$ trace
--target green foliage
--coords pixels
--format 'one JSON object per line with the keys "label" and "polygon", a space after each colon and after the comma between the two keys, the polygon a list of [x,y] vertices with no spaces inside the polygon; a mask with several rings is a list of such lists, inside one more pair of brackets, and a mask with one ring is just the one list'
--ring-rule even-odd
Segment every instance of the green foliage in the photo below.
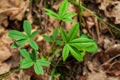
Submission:
{"label": "green foliage", "polygon": [[82,61],[84,56],[86,52],[92,52],[90,53],[97,52],[98,48],[94,40],[93,39],[89,39],[89,38],[85,36],[86,37],[82,36],[84,37],[77,37],[77,34],[79,30],[79,24],[77,24],[73,26],[68,33],[67,35],[63,28],[60,29],[61,36],[62,40],[65,42],[64,48],[63,46],[62,57],[64,61],[68,58],[69,54],[70,51],[71,54],[76,60],[81,61]]}
{"label": "green foliage", "polygon": [[31,35],[31,31],[32,27],[29,21],[25,20],[23,24],[23,28],[27,35],[30,36]]}
{"label": "green foliage", "polygon": [[44,40],[48,41],[49,42],[56,43],[58,45],[62,45],[62,41],[61,41],[57,39],[58,37],[58,29],[55,28],[51,36],[43,35]]}
{"label": "green foliage", "polygon": [[50,64],[51,63],[43,58],[37,60],[36,57],[36,52],[34,49],[31,54],[31,56],[29,52],[28,53],[26,49],[20,49],[20,53],[24,58],[24,59],[20,61],[20,67],[24,69],[29,68],[33,66],[34,66],[34,71],[35,69],[36,74],[43,74],[43,66],[49,66]]}
{"label": "green foliage", "polygon": [[[15,30],[11,30],[8,35],[8,36],[16,41],[16,42],[12,44],[12,47],[15,48],[20,48],[20,53],[24,59],[20,61],[20,68],[27,69],[25,68],[29,68],[33,66],[34,66],[34,70],[36,73],[37,74],[43,74],[43,66],[49,66],[50,64],[51,63],[43,58],[39,59],[37,59],[37,51],[35,50],[38,50],[38,46],[37,44],[32,38],[36,36],[39,32],[40,31],[35,31],[31,33],[32,26],[31,25],[29,21],[25,20],[23,26],[23,28],[26,34],[23,33],[19,31]],[[29,43],[32,48],[33,49],[31,55],[29,52],[28,53],[26,49],[21,49],[21,47],[25,45],[28,41]],[[55,39],[56,39],[56,35],[52,37]],[[54,33],[56,33],[55,31]]]}
{"label": "green foliage", "polygon": [[66,60],[69,54],[69,44],[66,44],[63,48],[62,55],[64,62]]}
{"label": "green foliage", "polygon": [[59,19],[59,15],[53,11],[49,9],[46,8],[45,11],[46,9],[46,14],[52,17],[52,18]]}
{"label": "green foliage", "polygon": [[60,73],[56,73],[55,69],[54,67],[51,71],[51,75],[49,79],[50,80],[56,80],[53,78],[59,78],[61,74]]}
{"label": "green foliage", "polygon": [[[9,32],[8,36],[13,39],[16,40],[16,45],[14,44],[12,45],[14,48],[22,47],[24,45],[28,42],[29,42],[31,47],[36,50],[38,50],[38,46],[37,43],[32,38],[35,37],[38,34],[39,31],[34,31],[33,33],[31,33],[32,26],[31,26],[30,22],[26,20],[24,21],[23,28],[26,34],[22,33],[22,32],[16,30],[12,30]],[[16,47],[15,47],[16,46]]]}
{"label": "green foliage", "polygon": [[26,35],[21,32],[15,30],[11,30],[9,33],[9,37],[16,40],[26,39],[28,37]]}
{"label": "green foliage", "polygon": [[53,18],[64,21],[68,22],[72,22],[75,21],[71,18],[77,15],[76,13],[72,12],[67,12],[68,10],[69,5],[68,0],[64,0],[61,4],[59,8],[59,9],[58,13],[55,12],[49,9],[44,9],[46,10],[46,14],[52,17]]}
{"label": "green foliage", "polygon": [[[62,50],[59,48],[63,47],[62,54],[63,61],[64,61],[71,55],[78,61],[83,61],[83,59],[87,52],[93,53],[97,52],[98,48],[98,47],[94,40],[85,35],[81,35],[80,37],[77,35],[79,31],[79,24],[76,24],[70,29],[68,33],[62,28],[61,27],[59,32],[57,28],[55,28],[51,36],[45,35],[43,35],[44,40],[48,41],[48,42],[52,43],[52,47],[53,49],[55,45],[53,44],[57,44],[59,46],[55,49],[57,50],[51,49],[54,55],[50,56],[49,54],[49,56],[51,59],[57,56],[57,54]],[[25,33],[23,33],[19,31],[15,30],[11,30],[8,35],[11,38],[15,40],[15,41],[11,46],[14,48],[19,48],[21,54],[23,58],[20,62],[20,68],[26,69],[27,68],[33,67],[36,74],[43,74],[44,72],[43,68],[45,65],[45,67],[50,65],[50,61],[47,61],[42,55],[42,58],[38,58],[37,51],[39,48],[37,44],[33,39],[39,32],[40,31],[36,31],[32,32],[31,33],[32,27],[29,21],[25,20],[23,24],[23,29]],[[55,12],[49,9],[45,9],[47,15],[51,16],[53,18],[57,19],[59,21],[73,22],[75,20],[71,19],[75,16],[76,16],[76,13],[72,12],[68,12],[69,3],[68,0],[64,0],[61,4],[59,8],[58,13]],[[59,59],[58,61],[55,65],[53,69],[51,72],[50,80],[52,80],[56,77],[58,77],[61,75],[57,73],[56,73],[55,69],[59,62]],[[29,43],[32,49],[32,51],[30,54],[26,49],[22,49],[22,47],[27,43]],[[62,41],[59,39],[60,37],[62,40]],[[60,31],[60,36],[59,34]]]}

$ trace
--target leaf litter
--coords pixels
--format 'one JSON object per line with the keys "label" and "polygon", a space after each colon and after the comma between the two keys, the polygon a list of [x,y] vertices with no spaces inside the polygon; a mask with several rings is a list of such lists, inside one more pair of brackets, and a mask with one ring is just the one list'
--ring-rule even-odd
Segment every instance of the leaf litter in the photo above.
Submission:
{"label": "leaf litter", "polygon": [[[44,8],[48,6],[49,6],[56,11],[57,11],[61,1],[58,3],[53,0],[49,1],[43,0],[38,1],[38,2],[39,3],[35,2],[31,4],[35,6],[31,6],[30,1],[28,0],[1,0],[0,7],[0,46],[1,44],[0,51],[0,56],[4,56],[5,57],[0,57],[0,70],[1,74],[8,72],[15,68],[19,66],[19,61],[21,58],[17,50],[10,49],[10,45],[13,41],[7,37],[8,30],[11,29],[15,29],[22,30],[22,24],[21,24],[25,18],[29,20],[32,24],[33,22],[33,31],[36,30],[40,30],[40,31],[39,35],[35,37],[35,39],[40,47],[43,51],[38,52],[39,56],[46,55],[51,52],[50,50],[51,44],[44,41],[42,37],[43,34],[52,35],[52,32],[55,27],[58,26],[56,20],[53,19],[48,17],[45,13]],[[83,18],[83,22],[81,26],[81,28],[83,32],[88,34],[97,41],[97,42],[99,46],[99,51],[95,54],[90,54],[85,56],[84,62],[79,63],[77,62],[71,57],[65,62],[64,63],[60,63],[58,67],[57,66],[57,71],[61,73],[62,74],[60,78],[55,80],[120,80],[120,55],[120,41],[118,37],[112,38],[110,33],[108,29],[108,25],[105,25],[98,20],[92,15],[87,11],[84,11]],[[84,5],[85,4],[89,4],[86,7],[92,11],[100,16],[103,20],[108,22],[114,25],[119,25],[120,23],[119,15],[120,9],[119,11],[120,2],[117,0],[97,0],[93,1],[87,0],[83,0]],[[46,80],[50,77],[49,73],[50,69],[45,68],[46,72],[44,75],[38,76],[32,71],[32,69],[27,70],[23,71],[19,71],[18,73],[12,73],[7,77],[3,80]],[[72,23],[65,23],[61,22],[61,26],[64,27],[68,32],[70,28],[70,27],[76,23],[70,24]],[[74,5],[70,3],[70,6],[69,11],[73,11],[78,12],[78,8]],[[29,45],[26,45],[25,48],[28,48],[29,52],[31,50]],[[52,62],[54,62],[58,60],[58,56],[57,58],[54,58]],[[75,21],[77,21],[79,17],[75,17]],[[112,30],[113,34],[117,32],[120,33],[117,31],[113,31]],[[96,5],[98,7],[93,7]],[[104,13],[101,12],[103,11]],[[32,74],[27,74],[30,73]]]}

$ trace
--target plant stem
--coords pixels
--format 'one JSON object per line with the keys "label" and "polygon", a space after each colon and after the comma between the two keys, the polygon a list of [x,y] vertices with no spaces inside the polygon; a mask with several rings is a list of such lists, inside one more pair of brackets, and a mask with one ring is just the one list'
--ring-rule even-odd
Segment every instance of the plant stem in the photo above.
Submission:
{"label": "plant stem", "polygon": [[[81,0],[79,0],[79,7],[78,11],[79,10],[78,15],[78,17],[79,15],[78,20],[81,27],[82,24],[83,14],[83,8],[81,8],[82,3]],[[82,30],[80,26],[80,35],[82,34]]]}
{"label": "plant stem", "polygon": [[53,76],[54,76],[56,68],[59,63],[61,59],[61,57],[60,57],[54,67],[51,72],[51,75],[49,80],[54,80]]}

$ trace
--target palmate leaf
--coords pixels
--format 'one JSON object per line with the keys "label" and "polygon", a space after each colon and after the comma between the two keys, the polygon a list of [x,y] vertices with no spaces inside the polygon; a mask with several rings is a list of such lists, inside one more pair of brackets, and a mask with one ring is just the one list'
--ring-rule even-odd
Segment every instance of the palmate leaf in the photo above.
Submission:
{"label": "palmate leaf", "polygon": [[52,37],[54,41],[57,39],[58,35],[58,30],[59,29],[55,28],[52,34]]}
{"label": "palmate leaf", "polygon": [[73,26],[68,33],[67,36],[68,41],[72,41],[70,40],[75,39],[77,34],[79,30],[79,24],[77,24]]}
{"label": "palmate leaf", "polygon": [[37,60],[34,64],[34,69],[35,73],[39,75],[39,74],[43,74],[44,73],[43,69],[41,65]]}
{"label": "palmate leaf", "polygon": [[73,47],[69,46],[68,45],[70,52],[74,58],[78,61],[83,61],[83,56],[81,55],[79,50]]}
{"label": "palmate leaf", "polygon": [[13,39],[18,40],[27,38],[27,36],[21,32],[20,32],[16,30],[11,30],[10,32],[9,30],[8,36]]}
{"label": "palmate leaf", "polygon": [[84,58],[84,57],[86,54],[86,50],[82,49],[84,50],[79,50],[79,51],[83,58]]}
{"label": "palmate leaf", "polygon": [[98,47],[96,43],[93,43],[93,45],[89,47],[86,48],[86,51],[89,52],[93,53],[98,51]]}
{"label": "palmate leaf", "polygon": [[20,53],[24,58],[29,59],[31,58],[29,53],[28,53],[26,49],[20,49]]}
{"label": "palmate leaf", "polygon": [[62,46],[63,42],[59,40],[56,40],[55,43],[60,46],[61,44]]}
{"label": "palmate leaf", "polygon": [[43,70],[42,66],[49,66],[50,64],[50,62],[43,58],[40,59],[35,61],[37,62],[34,63],[34,69],[37,74],[43,74],[44,73]]}
{"label": "palmate leaf", "polygon": [[38,46],[36,42],[34,40],[30,39],[29,40],[30,45],[34,50],[38,50]]}
{"label": "palmate leaf", "polygon": [[71,40],[69,43],[70,45],[78,49],[79,50],[84,49],[88,52],[97,52],[98,48],[97,45],[93,39],[86,38],[82,37],[84,38],[79,38]]}
{"label": "palmate leaf", "polygon": [[32,32],[31,36],[32,38],[36,36],[39,32],[37,29],[36,31]]}
{"label": "palmate leaf", "polygon": [[69,44],[66,44],[63,49],[62,54],[63,61],[64,61],[68,58],[69,52]]}
{"label": "palmate leaf", "polygon": [[23,27],[24,30],[29,37],[31,35],[31,31],[32,27],[30,22],[28,20],[24,20]]}
{"label": "palmate leaf", "polygon": [[68,7],[68,0],[64,0],[61,4],[59,10],[58,15],[59,13],[59,17],[60,19],[64,17],[63,16],[67,13]]}
{"label": "palmate leaf", "polygon": [[64,29],[62,28],[61,27],[60,32],[61,36],[64,42],[67,42],[67,35]]}
{"label": "palmate leaf", "polygon": [[35,61],[36,61],[37,55],[37,51],[33,49],[32,52],[32,54],[30,54],[32,60]]}
{"label": "palmate leaf", "polygon": [[12,43],[11,47],[14,48],[19,48],[19,47],[16,43]]}
{"label": "palmate leaf", "polygon": [[64,18],[71,18],[77,15],[77,14],[73,12],[68,12],[70,13],[66,13],[63,17]]}
{"label": "palmate leaf", "polygon": [[73,22],[74,20],[70,18],[64,18],[61,20],[68,22]]}
{"label": "palmate leaf", "polygon": [[71,18],[77,15],[76,13],[72,12],[71,13],[67,13],[63,16],[62,20],[68,22],[72,22],[75,21]]}
{"label": "palmate leaf", "polygon": [[40,65],[42,66],[46,66],[46,67],[50,65],[50,62],[45,59],[46,58],[42,58],[36,61],[39,62]]}
{"label": "palmate leaf", "polygon": [[17,40],[16,43],[18,46],[19,47],[20,47],[24,46],[28,41],[27,37],[26,39]]}
{"label": "palmate leaf", "polygon": [[68,42],[71,43],[79,43],[92,42],[96,42],[92,39],[90,39],[86,37],[85,38],[83,37],[79,37],[81,38],[76,38]]}
{"label": "palmate leaf", "polygon": [[20,68],[23,68],[24,69],[32,67],[32,66],[34,62],[31,60],[33,59],[27,58],[20,61]]}
{"label": "palmate leaf", "polygon": [[46,35],[43,35],[44,40],[48,41],[49,42],[53,42],[53,39],[50,37]]}
{"label": "palmate leaf", "polygon": [[85,42],[83,43],[69,43],[70,45],[78,49],[78,50],[85,49],[92,46],[94,43],[92,42],[93,43],[89,42]]}
{"label": "palmate leaf", "polygon": [[47,15],[48,15],[56,19],[58,19],[58,17],[59,19],[58,14],[51,10],[46,8],[45,10]]}

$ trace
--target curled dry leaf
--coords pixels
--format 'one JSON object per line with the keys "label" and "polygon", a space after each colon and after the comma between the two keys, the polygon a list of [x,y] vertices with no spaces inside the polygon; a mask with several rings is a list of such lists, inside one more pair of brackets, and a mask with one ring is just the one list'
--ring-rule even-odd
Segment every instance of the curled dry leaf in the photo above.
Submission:
{"label": "curled dry leaf", "polygon": [[105,54],[109,54],[110,58],[115,56],[119,54],[120,54],[120,44],[115,44],[113,45],[106,50],[105,53]]}
{"label": "curled dry leaf", "polygon": [[11,53],[10,49],[7,44],[4,43],[4,42],[0,40],[0,47],[1,45],[0,50],[0,63],[4,62],[6,60],[11,57],[12,54]]}
{"label": "curled dry leaf", "polygon": [[11,50],[10,45],[13,41],[8,37],[8,31],[6,30],[2,27],[0,27],[0,63],[4,62],[6,60],[12,56],[12,54]]}
{"label": "curled dry leaf", "polygon": [[117,62],[112,63],[109,68],[108,70],[107,68],[107,73],[112,75],[119,76],[120,76],[120,62],[117,61]]}
{"label": "curled dry leaf", "polygon": [[104,38],[104,47],[103,45],[104,49],[106,49],[113,45],[114,43],[114,41],[110,38],[106,38],[108,37]]}
{"label": "curled dry leaf", "polygon": [[96,72],[94,73],[90,73],[88,76],[87,80],[106,80],[106,76],[107,77],[105,73],[106,72]]}
{"label": "curled dry leaf", "polygon": [[[114,60],[111,58],[113,58],[118,55],[120,54],[120,44],[115,44],[110,46],[109,44],[109,46],[105,51],[105,52],[100,53],[99,56],[98,60],[103,64],[104,63],[106,65],[110,64],[108,63],[110,62],[112,61],[109,61],[110,59]],[[106,61],[108,61],[109,62],[106,63]]]}
{"label": "curled dry leaf", "polygon": [[108,80],[120,80],[120,77],[110,77],[109,75]]}
{"label": "curled dry leaf", "polygon": [[110,18],[115,18],[115,22],[114,20],[115,24],[120,24],[120,15],[119,17],[120,13],[120,2],[118,1],[107,0],[103,0],[101,3],[101,6],[100,4],[99,8],[104,11],[105,15]]}
{"label": "curled dry leaf", "polygon": [[105,72],[100,69],[97,69],[97,73],[95,70],[96,69],[92,62],[88,62],[87,65],[89,69],[91,72],[88,73],[88,76],[86,80],[106,80],[107,76]]}
{"label": "curled dry leaf", "polygon": [[92,17],[88,17],[86,21],[86,22],[88,29],[91,29],[95,24],[94,19]]}
{"label": "curled dry leaf", "polygon": [[[12,20],[22,20],[24,16],[24,14],[27,9],[29,5],[29,0],[23,1],[25,0],[1,0],[0,5],[0,22],[1,22],[9,16],[9,19]],[[2,19],[1,20],[1,18],[2,18]]]}
{"label": "curled dry leaf", "polygon": [[0,75],[5,73],[9,71],[10,71],[11,65],[12,64],[8,64],[4,63],[0,65]]}

